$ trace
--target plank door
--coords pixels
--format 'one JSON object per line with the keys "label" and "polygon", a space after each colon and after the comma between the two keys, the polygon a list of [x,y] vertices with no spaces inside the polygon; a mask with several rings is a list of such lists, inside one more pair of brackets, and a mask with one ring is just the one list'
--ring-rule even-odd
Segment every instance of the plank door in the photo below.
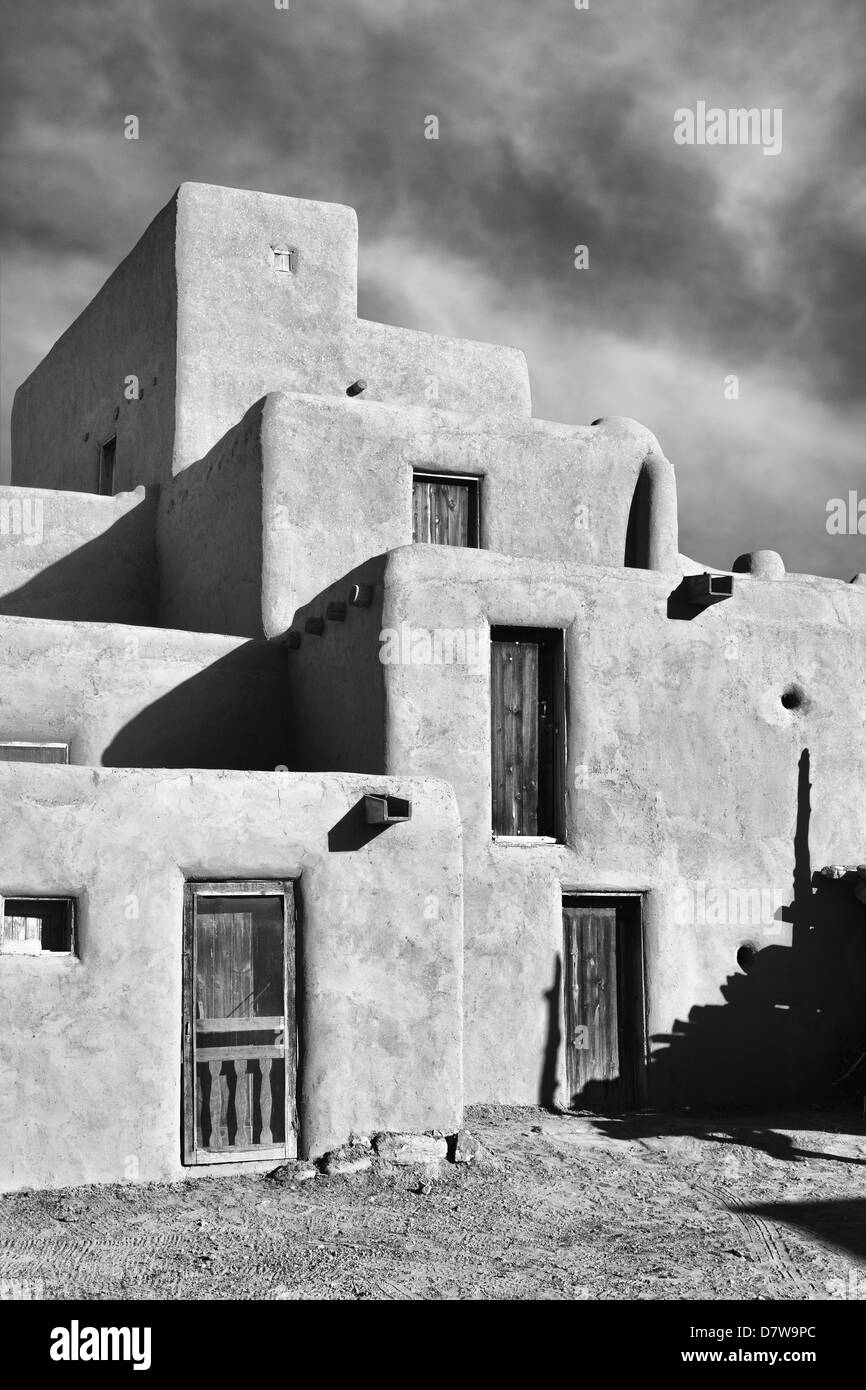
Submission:
{"label": "plank door", "polygon": [[565,942],[565,985],[566,1079],[569,1104],[589,1109],[626,1108],[637,1103],[639,1087],[639,1066],[644,1048],[641,934],[639,907],[634,899],[576,899],[563,900],[563,919]]}
{"label": "plank door", "polygon": [[493,835],[503,837],[532,836],[558,836],[561,816],[561,742],[562,720],[561,633],[557,631],[492,628],[491,633],[491,758]]}
{"label": "plank door", "polygon": [[418,542],[467,547],[478,547],[478,479],[416,472],[413,476],[413,541]]}
{"label": "plank door", "polygon": [[296,1067],[296,1033],[294,1011],[294,895],[291,881],[186,885],[184,973],[184,1162],[198,1164],[295,1156],[296,1150],[295,1087]]}

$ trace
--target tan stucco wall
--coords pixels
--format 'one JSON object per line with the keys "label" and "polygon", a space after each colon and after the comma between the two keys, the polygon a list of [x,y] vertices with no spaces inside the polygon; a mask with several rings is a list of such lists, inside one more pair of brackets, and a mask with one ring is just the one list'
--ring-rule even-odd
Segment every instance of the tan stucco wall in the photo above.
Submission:
{"label": "tan stucco wall", "polygon": [[108,624],[57,622],[13,617],[0,619],[0,640],[3,652],[3,678],[0,684],[0,738],[15,741],[39,740],[69,742],[71,761],[88,765],[133,766],[192,766],[272,769],[287,760],[288,730],[285,690],[286,652],[273,645],[232,638]]}
{"label": "tan stucco wall", "polygon": [[[300,770],[341,769],[356,772],[384,773],[386,765],[386,735],[388,715],[385,670],[380,661],[378,644],[371,640],[371,634],[380,631],[387,555],[370,560],[349,573],[344,580],[326,592],[336,601],[347,604],[344,622],[325,619],[327,604],[318,601],[303,612],[326,620],[323,635],[305,634],[302,619],[295,628],[301,634],[299,649],[287,651],[287,687],[289,707],[289,765]],[[350,605],[350,592],[356,586],[366,585],[372,592],[371,606],[364,608]]]}
{"label": "tan stucco wall", "polygon": [[[442,409],[530,414],[529,376],[523,354],[514,348],[447,338],[357,319],[357,219],[353,208],[212,185],[184,183],[93,301],[16,393],[12,425],[14,483],[95,491],[100,443],[117,431],[117,487],[165,481],[209,452],[262,395],[282,389],[342,396],[354,380],[366,379],[369,399],[422,407],[434,391]],[[275,270],[271,250],[275,243],[298,248],[298,274]],[[123,400],[124,376],[138,374],[143,392],[140,402]]]}
{"label": "tan stucco wall", "polygon": [[266,401],[262,428],[264,509],[263,607],[265,632],[274,637],[290,627],[295,610],[367,558],[412,541],[412,469],[476,475],[481,479],[481,544],[488,551],[577,564],[623,564],[633,493],[645,459],[653,457],[669,472],[669,502],[663,519],[671,565],[676,559],[676,493],[672,470],[651,433],[632,420],[613,418],[594,426],[576,427],[527,417],[456,413],[350,399],[327,399],[276,393]]}
{"label": "tan stucco wall", "polygon": [[167,1180],[226,1169],[184,1169],[180,1162],[182,921],[184,880],[296,878],[301,902],[298,1012],[301,1037],[299,1100],[301,1153],[318,1154],[360,1132],[456,1130],[461,1117],[461,911],[459,827],[451,790],[440,784],[378,781],[375,786],[413,799],[413,818],[351,853],[328,853],[328,832],[371,786],[369,779],[256,773],[102,771],[0,764],[0,894],[75,894],[80,904],[80,959],[0,955],[0,1012],[3,1022],[5,1077],[0,1097],[0,1188],[49,1187],[86,1182]]}
{"label": "tan stucco wall", "polygon": [[142,488],[108,497],[33,488],[0,487],[0,614],[92,622],[150,623],[156,621],[158,603],[155,537],[156,499]]}
{"label": "tan stucco wall", "polygon": [[[175,426],[176,307],[175,244],[175,201],[173,197],[92,301],[15,393],[12,415],[12,483],[19,485],[97,492],[100,444],[117,434],[116,487],[118,491],[160,481],[172,454]],[[126,376],[138,376],[142,398],[128,401],[124,395]]]}
{"label": "tan stucco wall", "polygon": [[[378,602],[288,654],[293,707],[312,722],[323,670],[333,671],[346,642],[379,646],[380,630],[464,629],[481,633],[482,653],[478,665],[385,665],[386,770],[448,778],[454,786],[464,826],[466,917],[465,1027],[467,1101],[536,1102],[549,1027],[547,1000],[563,945],[559,895],[568,889],[645,891],[648,1030],[659,1054],[649,1070],[652,1099],[659,1104],[757,1100],[827,1088],[842,1051],[859,1037],[866,998],[866,916],[853,899],[824,884],[810,908],[816,922],[798,929],[793,951],[790,922],[685,924],[677,919],[686,890],[696,904],[701,889],[765,890],[787,911],[792,903],[799,791],[799,911],[804,912],[803,879],[827,862],[858,862],[866,836],[866,596],[860,586],[794,575],[777,582],[738,577],[734,596],[687,621],[667,617],[667,602],[680,574],[558,565],[444,547],[414,546],[389,555]],[[491,839],[489,632],[490,623],[564,628],[568,691],[567,845],[501,845]],[[759,968],[746,982],[734,963],[739,945],[754,938],[762,949]],[[808,748],[811,803],[806,860],[802,832],[806,796],[799,761]],[[801,711],[784,710],[780,694],[795,681],[808,699]],[[345,700],[359,700],[354,664],[346,661]],[[327,741],[320,735],[312,744],[326,768]],[[320,612],[342,583],[304,610]],[[340,722],[332,680],[328,720]],[[688,1025],[670,1047],[677,1019]]]}
{"label": "tan stucco wall", "polygon": [[205,457],[171,479],[160,491],[157,533],[160,582],[160,621],[166,626],[201,632],[225,633],[255,637],[262,634],[262,492],[261,423],[264,401],[252,406],[241,422],[227,433]]}
{"label": "tan stucco wall", "polygon": [[[523,354],[513,348],[448,339],[360,320],[356,318],[358,237],[357,217],[349,207],[200,184],[183,184],[179,194],[177,269],[178,285],[178,428],[174,458],[175,472],[199,458],[259,397],[278,389],[342,397],[352,381],[365,379],[369,399],[423,405],[434,376],[441,405],[448,410],[479,409],[494,399],[499,410],[530,413],[528,374]],[[297,275],[272,270],[269,251],[273,242],[297,247],[299,258]]]}

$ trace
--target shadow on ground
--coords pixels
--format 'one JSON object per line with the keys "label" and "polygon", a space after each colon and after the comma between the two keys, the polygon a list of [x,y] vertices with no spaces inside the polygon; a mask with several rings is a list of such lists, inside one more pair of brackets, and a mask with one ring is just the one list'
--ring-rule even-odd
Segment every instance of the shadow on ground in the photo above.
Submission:
{"label": "shadow on ground", "polygon": [[772,1202],[740,1207],[740,1212],[789,1225],[866,1263],[866,1199],[841,1199],[841,1200],[790,1202]]}

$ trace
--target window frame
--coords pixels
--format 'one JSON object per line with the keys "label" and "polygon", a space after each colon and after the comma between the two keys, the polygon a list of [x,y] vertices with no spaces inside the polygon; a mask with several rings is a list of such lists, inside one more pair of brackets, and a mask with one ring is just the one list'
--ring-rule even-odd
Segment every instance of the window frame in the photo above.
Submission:
{"label": "window frame", "polygon": [[[564,628],[490,623],[490,657],[488,699],[491,784],[490,809],[492,841],[496,844],[506,846],[558,846],[567,843],[567,808],[566,785],[567,753],[567,703],[566,633]],[[538,645],[541,650],[539,665],[539,718],[545,683],[551,707],[547,718],[552,746],[547,774],[549,788],[546,783],[545,830],[539,829],[534,835],[502,833],[496,830],[496,788],[493,773],[494,741],[493,662],[495,645],[499,643],[512,644],[521,642]],[[541,754],[541,736],[539,732],[539,809],[542,801],[542,773],[545,769]],[[547,669],[542,670],[542,659]]]}
{"label": "window frame", "polygon": [[470,539],[466,546],[451,546],[452,549],[481,549],[481,493],[482,475],[453,473],[412,466],[412,486],[413,544],[428,544],[436,542],[417,541],[414,534],[414,491],[416,482],[439,484],[457,484],[466,486],[469,502],[468,528]]}
{"label": "window frame", "polygon": [[[118,436],[116,431],[110,435],[100,444],[99,451],[97,488],[98,495],[112,497],[116,495],[116,484],[117,446]],[[111,465],[109,481],[111,487],[106,489],[106,451],[110,446],[114,446],[111,450]]]}
{"label": "window frame", "polygon": [[33,749],[50,748],[64,749],[65,753],[64,758],[42,763],[29,759],[4,758],[0,755],[0,762],[24,762],[39,766],[58,765],[70,765],[70,746],[68,742],[31,739],[25,740],[0,739],[0,750],[11,748]]}
{"label": "window frame", "polygon": [[78,901],[74,895],[64,894],[2,893],[0,897],[0,924],[5,923],[6,915],[6,906],[8,902],[34,903],[62,903],[66,905],[66,924],[69,934],[69,948],[64,950],[47,950],[42,947],[40,938],[40,950],[9,950],[6,945],[5,928],[0,933],[0,957],[30,957],[67,958],[80,959],[78,948]]}
{"label": "window frame", "polygon": [[[183,891],[182,982],[181,1042],[182,1092],[181,1163],[193,1167],[233,1163],[286,1161],[296,1157],[299,1133],[298,1096],[299,1071],[298,966],[297,961],[300,914],[300,880],[292,878],[212,880],[185,879]],[[283,901],[283,1006],[285,1022],[285,1042],[284,1141],[275,1145],[223,1151],[198,1146],[195,1113],[197,1101],[196,1074],[197,1045],[193,1014],[196,997],[196,936],[197,902],[198,897],[281,897]]]}

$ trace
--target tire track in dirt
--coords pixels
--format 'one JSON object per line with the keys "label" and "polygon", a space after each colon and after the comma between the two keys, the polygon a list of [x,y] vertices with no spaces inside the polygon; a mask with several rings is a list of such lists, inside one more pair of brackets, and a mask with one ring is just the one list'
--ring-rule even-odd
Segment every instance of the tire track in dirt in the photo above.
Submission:
{"label": "tire track in dirt", "polygon": [[729,1196],[721,1200],[716,1192],[703,1184],[694,1183],[694,1187],[712,1201],[718,1211],[727,1214],[745,1235],[748,1244],[760,1263],[768,1266],[804,1300],[812,1299],[816,1292],[816,1287],[803,1269],[783,1233],[772,1223],[748,1209],[748,1203]]}

